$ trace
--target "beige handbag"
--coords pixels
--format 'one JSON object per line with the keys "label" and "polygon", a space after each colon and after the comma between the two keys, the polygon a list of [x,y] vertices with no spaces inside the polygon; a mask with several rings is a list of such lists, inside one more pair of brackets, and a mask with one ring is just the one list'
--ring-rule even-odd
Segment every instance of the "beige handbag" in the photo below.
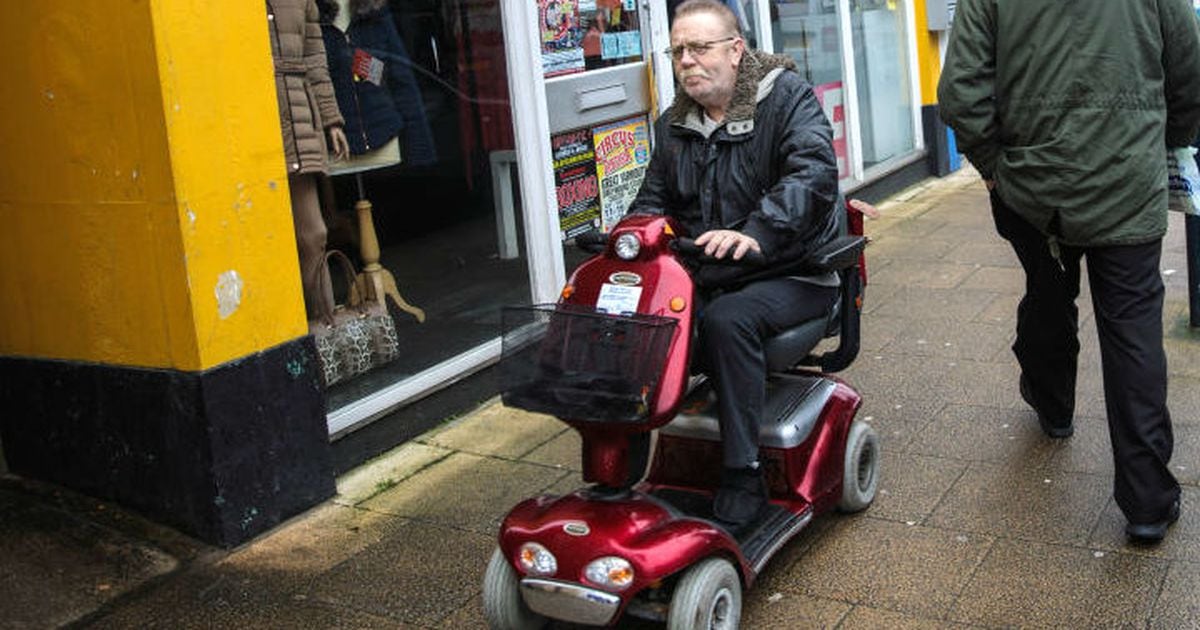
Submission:
{"label": "beige handbag", "polygon": [[[322,365],[324,378],[327,387],[393,361],[399,354],[398,338],[394,322],[383,302],[372,300],[360,301],[350,298],[350,305],[340,304],[335,306],[332,312],[324,313],[318,321],[312,322],[311,328]],[[342,268],[348,287],[353,287],[356,274],[354,265],[345,254],[337,250],[331,250],[326,253],[326,263],[335,262]]]}

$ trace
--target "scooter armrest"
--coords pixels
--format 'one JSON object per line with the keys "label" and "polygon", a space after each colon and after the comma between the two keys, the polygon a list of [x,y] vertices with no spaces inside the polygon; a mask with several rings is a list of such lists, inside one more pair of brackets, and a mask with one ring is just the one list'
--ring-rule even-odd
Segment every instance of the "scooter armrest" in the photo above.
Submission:
{"label": "scooter armrest", "polygon": [[866,237],[860,236],[847,235],[838,237],[813,251],[803,258],[798,265],[805,269],[810,269],[817,272],[838,271],[848,268],[856,264],[868,241]]}

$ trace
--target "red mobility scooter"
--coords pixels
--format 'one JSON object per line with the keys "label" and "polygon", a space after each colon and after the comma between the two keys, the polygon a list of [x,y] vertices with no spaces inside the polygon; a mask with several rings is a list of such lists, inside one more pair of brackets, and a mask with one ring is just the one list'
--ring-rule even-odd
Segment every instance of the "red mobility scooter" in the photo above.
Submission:
{"label": "red mobility scooter", "polygon": [[[878,482],[878,439],[869,425],[854,419],[862,398],[848,385],[829,374],[848,366],[857,354],[865,271],[861,214],[848,210],[846,235],[800,260],[766,268],[721,266],[716,273],[690,274],[687,262],[703,255],[688,239],[677,237],[677,227],[670,218],[632,215],[590,245],[601,251],[575,269],[557,304],[503,309],[502,400],[509,406],[552,414],[578,431],[582,438],[583,478],[589,485],[566,495],[533,497],[515,506],[500,525],[499,544],[486,570],[483,593],[485,618],[493,629],[541,628],[551,619],[586,625],[614,625],[626,614],[665,622],[669,630],[738,628],[743,587],[749,587],[769,559],[816,516],[830,510],[859,511],[873,502]],[[713,518],[711,506],[722,468],[720,435],[712,388],[690,365],[695,320],[694,293],[698,282],[729,285],[771,275],[799,275],[829,270],[839,272],[842,293],[831,313],[772,337],[765,346],[770,377],[760,436],[760,456],[770,493],[770,504],[752,524],[731,533]]]}

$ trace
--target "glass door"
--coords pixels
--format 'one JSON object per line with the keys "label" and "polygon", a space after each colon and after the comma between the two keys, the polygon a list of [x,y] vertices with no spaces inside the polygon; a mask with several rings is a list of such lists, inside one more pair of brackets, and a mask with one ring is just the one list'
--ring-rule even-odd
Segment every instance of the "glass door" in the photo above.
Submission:
{"label": "glass door", "polygon": [[[636,0],[538,0],[542,65],[549,122],[551,157],[561,241],[567,241],[580,234],[595,230],[607,231],[623,216],[639,186],[649,160],[652,122],[654,115],[652,44],[650,5]],[[570,247],[563,250],[566,267],[571,268],[581,257]]]}

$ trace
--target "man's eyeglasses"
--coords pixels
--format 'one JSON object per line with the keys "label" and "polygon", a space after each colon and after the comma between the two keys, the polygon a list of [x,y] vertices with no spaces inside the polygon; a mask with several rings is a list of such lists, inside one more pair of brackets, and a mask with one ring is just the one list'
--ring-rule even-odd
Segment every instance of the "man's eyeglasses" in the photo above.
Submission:
{"label": "man's eyeglasses", "polygon": [[729,36],[724,38],[699,42],[689,42],[668,48],[666,51],[675,61],[681,60],[685,51],[689,53],[694,58],[703,56],[718,44],[738,39],[738,36]]}

